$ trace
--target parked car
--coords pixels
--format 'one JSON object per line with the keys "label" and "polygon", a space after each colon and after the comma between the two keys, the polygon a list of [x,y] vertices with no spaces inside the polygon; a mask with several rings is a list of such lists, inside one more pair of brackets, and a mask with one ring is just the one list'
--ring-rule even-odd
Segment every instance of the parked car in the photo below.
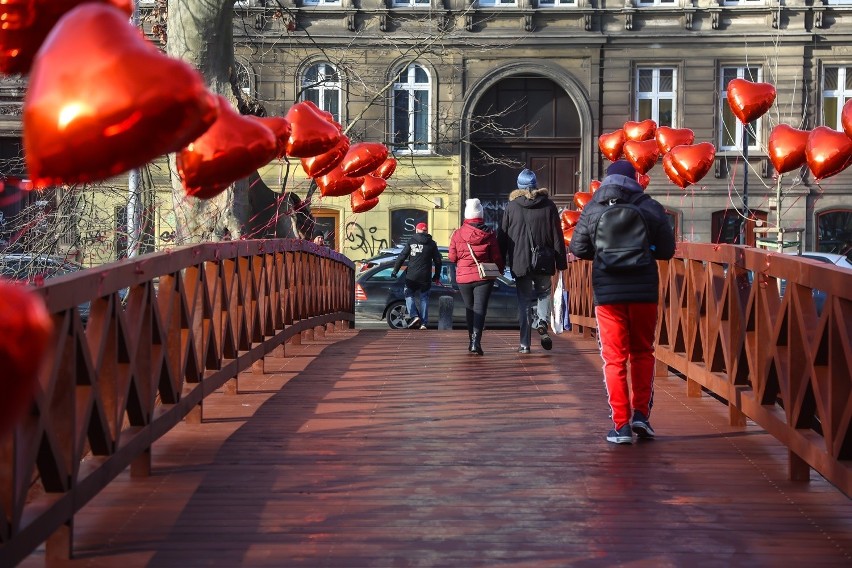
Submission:
{"label": "parked car", "polygon": [[[404,248],[401,244],[391,248],[380,249],[377,255],[370,258],[359,261],[358,264],[357,272],[360,273],[379,265],[387,261],[391,260],[395,261]],[[448,247],[444,246],[438,246],[439,251],[445,260],[448,254]]]}
{"label": "parked car", "polygon": [[[384,318],[390,328],[397,329],[406,328],[411,321],[406,310],[403,292],[405,264],[396,279],[391,277],[395,260],[387,260],[363,272],[356,277],[355,294],[355,315],[379,320]],[[490,327],[518,327],[517,299],[514,281],[508,271],[493,282],[494,289],[491,296],[485,324]],[[453,298],[453,327],[464,327],[466,323],[464,303],[455,280],[455,264],[445,260],[442,265],[441,283],[432,285],[429,295],[429,321],[432,326],[438,322],[440,298],[446,296]]]}
{"label": "parked car", "polygon": [[[841,254],[819,252],[815,251],[809,251],[801,253],[801,257],[828,263],[844,269],[852,270],[852,261],[850,261],[849,257]],[[797,253],[786,253],[795,255]]]}

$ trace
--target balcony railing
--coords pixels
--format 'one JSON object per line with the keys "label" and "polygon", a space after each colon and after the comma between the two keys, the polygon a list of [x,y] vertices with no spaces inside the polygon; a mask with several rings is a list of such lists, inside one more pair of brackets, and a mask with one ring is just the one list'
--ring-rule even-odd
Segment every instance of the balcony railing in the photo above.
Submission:
{"label": "balcony railing", "polygon": [[[146,476],[151,470],[151,445],[183,419],[200,421],[204,398],[303,331],[354,325],[354,264],[343,256],[305,241],[281,240],[205,244],[135,258],[57,278],[39,290],[55,320],[55,336],[40,377],[40,388],[31,411],[14,431],[0,438],[0,566],[13,566],[46,540],[48,557],[70,556],[74,514],[129,465],[133,476]],[[79,306],[91,302],[85,324]]]}

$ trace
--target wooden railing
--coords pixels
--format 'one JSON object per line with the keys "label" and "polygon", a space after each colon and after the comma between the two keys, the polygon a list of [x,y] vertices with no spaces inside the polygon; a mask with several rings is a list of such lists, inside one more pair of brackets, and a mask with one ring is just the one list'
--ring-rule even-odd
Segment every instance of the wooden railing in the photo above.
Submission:
{"label": "wooden railing", "polygon": [[[299,339],[301,332],[354,326],[354,265],[344,256],[306,241],[283,240],[205,244],[139,257],[61,277],[40,289],[56,325],[52,350],[43,366],[39,391],[32,410],[13,432],[0,439],[0,566],[13,566],[46,540],[48,558],[70,556],[74,514],[129,465],[132,477],[150,474],[152,444],[183,419],[200,422],[203,399],[271,352],[281,351],[289,338]],[[84,324],[78,306],[91,302],[87,320]]]}
{"label": "wooden railing", "polygon": [[[661,277],[657,351],[657,361],[685,377],[689,395],[698,397],[705,388],[728,402],[732,424],[744,425],[747,416],[789,448],[789,477],[807,481],[812,467],[847,495],[852,497],[852,273],[822,262],[734,245],[681,244],[673,260],[659,263]],[[572,262],[568,274],[571,320],[577,333],[594,334],[596,328],[591,283],[591,261]]]}

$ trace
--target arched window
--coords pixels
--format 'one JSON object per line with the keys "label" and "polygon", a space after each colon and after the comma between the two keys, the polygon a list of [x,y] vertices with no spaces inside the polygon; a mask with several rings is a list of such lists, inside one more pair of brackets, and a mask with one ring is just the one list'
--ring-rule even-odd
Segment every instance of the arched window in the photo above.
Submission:
{"label": "arched window", "polygon": [[836,209],[823,211],[817,214],[817,237],[816,250],[821,252],[836,253],[852,256],[852,209]]}
{"label": "arched window", "polygon": [[326,63],[317,63],[308,67],[303,74],[301,100],[310,100],[321,109],[332,114],[336,121],[340,122],[341,94],[341,83],[339,74],[333,65]]}
{"label": "arched window", "polygon": [[430,148],[430,119],[431,113],[430,78],[426,68],[416,64],[410,64],[400,72],[393,87],[393,105],[392,126],[393,140],[396,151],[421,152],[428,152]]}
{"label": "arched window", "polygon": [[236,79],[237,85],[243,95],[254,97],[255,95],[255,77],[254,73],[249,65],[239,61],[234,61],[234,67],[236,71]]}

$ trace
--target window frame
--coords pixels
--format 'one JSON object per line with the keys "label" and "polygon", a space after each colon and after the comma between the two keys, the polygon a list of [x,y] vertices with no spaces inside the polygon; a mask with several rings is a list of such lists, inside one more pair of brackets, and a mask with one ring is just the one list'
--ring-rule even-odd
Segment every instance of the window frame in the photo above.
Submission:
{"label": "window frame", "polygon": [[[838,73],[837,84],[846,86],[847,77],[852,70],[852,64],[823,64],[820,73],[820,124],[827,126],[841,132],[842,128],[841,116],[844,105],[850,100],[852,100],[852,89],[837,89],[829,90],[825,88],[826,72],[829,69],[837,69]],[[837,94],[841,95],[830,97],[839,99],[835,112],[835,123],[832,125],[826,123],[826,105],[827,93]]]}
{"label": "window frame", "polygon": [[496,9],[518,7],[518,0],[476,0],[476,4],[477,8],[482,9]]}
{"label": "window frame", "polygon": [[[318,92],[317,101],[314,101],[321,110],[331,113],[337,122],[341,122],[343,105],[343,80],[340,71],[332,63],[325,61],[313,61],[305,65],[300,75],[300,101],[307,100],[307,95],[309,91],[315,90]],[[306,86],[308,83],[307,76],[310,70],[319,66],[323,66],[330,67],[338,77],[336,82],[324,79],[313,84],[314,86],[310,87]],[[327,108],[325,93],[334,91],[336,88],[337,94],[337,113]],[[318,70],[318,75],[324,71]]]}
{"label": "window frame", "polygon": [[330,6],[337,7],[342,5],[342,0],[301,0],[301,5],[308,7],[317,7]]}
{"label": "window frame", "polygon": [[[677,127],[678,121],[678,67],[674,65],[637,65],[635,66],[633,83],[634,93],[634,120],[645,120],[640,115],[640,100],[651,100],[651,119],[659,126]],[[661,124],[659,104],[661,100],[671,100],[672,114],[670,125]],[[642,70],[652,70],[653,91],[640,91],[640,76]],[[659,91],[661,70],[672,70],[672,91]],[[660,96],[664,93],[671,96]]]}
{"label": "window frame", "polygon": [[634,6],[638,8],[653,7],[681,7],[680,0],[634,0]]}
{"label": "window frame", "polygon": [[537,0],[537,7],[541,9],[549,9],[571,7],[579,7],[579,0]]}
{"label": "window frame", "polygon": [[[416,154],[420,155],[433,153],[432,127],[433,101],[433,83],[431,71],[422,63],[410,62],[401,67],[395,75],[396,78],[390,90],[390,136],[394,153],[411,155]],[[397,142],[396,128],[397,104],[397,93],[408,92],[408,142],[405,146]],[[426,134],[425,148],[415,148],[414,146],[421,143],[416,140],[417,117],[416,100],[415,92],[425,92],[427,97],[425,130]],[[422,69],[427,78],[427,83],[417,83],[416,78],[416,68]],[[407,82],[399,82],[399,77],[407,71]]]}
{"label": "window frame", "polygon": [[[726,65],[719,65],[718,80],[719,105],[718,112],[718,148],[720,152],[743,152],[744,126],[730,108],[727,97],[727,86],[725,82],[725,69],[737,69],[736,78],[745,79],[757,82],[762,81],[763,71],[760,65]],[[763,137],[763,120],[761,116],[752,122],[754,133],[754,139],[748,146],[749,151],[761,152]],[[734,119],[737,129],[734,135],[734,145],[724,145],[724,138],[727,130],[725,124],[726,111]],[[750,79],[746,75],[745,71],[752,68],[757,70],[757,76]]]}
{"label": "window frame", "polygon": [[432,0],[426,0],[418,2],[417,0],[392,0],[392,8],[432,8]]}

